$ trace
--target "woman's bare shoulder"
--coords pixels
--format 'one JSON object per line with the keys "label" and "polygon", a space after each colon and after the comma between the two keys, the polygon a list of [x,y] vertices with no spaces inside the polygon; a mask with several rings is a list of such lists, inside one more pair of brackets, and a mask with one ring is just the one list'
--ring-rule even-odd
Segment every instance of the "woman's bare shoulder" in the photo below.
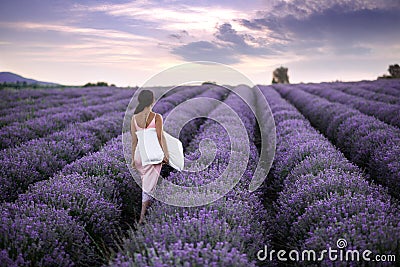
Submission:
{"label": "woman's bare shoulder", "polygon": [[155,121],[157,122],[161,122],[162,124],[163,120],[162,116],[158,113],[153,112],[155,113]]}

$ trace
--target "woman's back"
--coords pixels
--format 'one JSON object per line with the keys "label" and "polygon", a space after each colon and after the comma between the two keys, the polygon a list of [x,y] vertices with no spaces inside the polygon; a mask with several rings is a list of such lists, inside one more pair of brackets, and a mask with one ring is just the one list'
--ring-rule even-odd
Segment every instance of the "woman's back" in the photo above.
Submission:
{"label": "woman's back", "polygon": [[[145,114],[141,114],[142,112],[139,113],[133,116],[134,121],[137,131],[150,128],[156,128],[155,119],[157,114],[153,112],[151,112],[148,116],[146,121],[146,125],[142,122],[145,122],[146,116],[145,118]],[[149,121],[151,122],[148,122],[150,118],[153,118]],[[139,124],[141,125],[144,127],[139,126]],[[139,119],[139,123],[138,122]],[[146,126],[147,124],[147,128]]]}

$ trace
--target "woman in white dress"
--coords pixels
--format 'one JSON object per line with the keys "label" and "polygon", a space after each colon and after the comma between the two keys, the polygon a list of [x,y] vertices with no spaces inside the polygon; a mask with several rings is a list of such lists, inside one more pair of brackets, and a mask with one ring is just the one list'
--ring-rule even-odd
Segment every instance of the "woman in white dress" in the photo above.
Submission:
{"label": "woman in white dress", "polygon": [[[139,94],[138,99],[139,103],[134,112],[131,122],[132,146],[132,152],[133,158],[132,163],[132,167],[137,169],[141,175],[142,185],[142,206],[139,224],[143,224],[146,211],[150,204],[153,198],[147,193],[155,189],[161,170],[163,164],[169,162],[167,146],[163,132],[163,120],[161,115],[152,111],[152,107],[154,103],[154,96],[151,90],[142,90]],[[139,150],[137,146],[138,141],[136,132],[147,128],[155,128],[160,145],[165,155],[162,163],[142,166]],[[146,193],[144,188],[149,189]]]}

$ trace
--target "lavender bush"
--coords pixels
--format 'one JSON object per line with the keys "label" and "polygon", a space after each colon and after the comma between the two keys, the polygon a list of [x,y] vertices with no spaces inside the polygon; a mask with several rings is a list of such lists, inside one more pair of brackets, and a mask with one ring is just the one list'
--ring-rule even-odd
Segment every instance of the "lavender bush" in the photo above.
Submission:
{"label": "lavender bush", "polygon": [[[260,156],[260,131],[273,137],[273,121],[267,116],[263,117],[271,128],[260,129],[252,111],[237,95],[215,85],[183,86],[170,91],[155,106],[153,110],[163,115],[166,129],[183,141],[186,160],[192,171],[176,172],[164,167],[165,180],[186,187],[225,183],[217,178],[228,169],[229,162],[246,153],[244,135],[248,135],[249,160],[239,182],[223,197],[210,204],[198,207],[176,207],[156,202],[151,207],[144,226],[135,225],[141,206],[141,188],[135,183],[141,179],[135,172],[133,178],[123,152],[131,144],[121,142],[126,135],[130,136],[128,126],[121,132],[123,109],[133,92],[116,88],[75,88],[40,90],[0,90],[0,132],[8,130],[11,138],[13,125],[28,126],[24,141],[15,147],[2,141],[1,147],[12,146],[0,151],[0,198],[4,201],[0,205],[0,265],[13,266],[275,266],[282,262],[259,262],[255,254],[266,245],[271,249],[312,249],[319,251],[336,246],[337,238],[345,238],[348,243],[347,249],[368,249],[375,253],[400,255],[400,232],[399,203],[395,197],[399,189],[399,129],[353,108],[355,96],[378,101],[380,105],[396,104],[400,93],[398,82],[378,80],[374,82],[292,85],[270,87],[260,86],[269,103],[276,123],[276,151],[271,170],[261,190],[250,193],[248,187]],[[304,86],[311,92],[330,86],[333,95],[339,93],[346,105],[330,102],[299,89]],[[210,101],[202,105],[189,105],[174,109],[186,100],[195,97],[205,97],[224,101],[221,105]],[[247,87],[241,86],[234,90],[241,90],[246,100],[258,107],[262,115],[266,109]],[[332,262],[327,259],[319,263],[296,262],[297,265],[317,264],[323,266],[357,266],[355,262]],[[211,119],[201,118],[190,120],[180,132],[174,132],[179,120],[200,115]],[[224,105],[231,107],[240,118],[244,131],[224,109]],[[240,166],[232,166],[229,176],[242,171]],[[159,189],[171,198],[175,196],[174,192],[164,192],[162,180]],[[228,137],[227,124],[234,130]],[[70,120],[60,123],[64,115]],[[44,118],[52,119],[44,123]]]}
{"label": "lavender bush", "polygon": [[374,92],[379,93],[385,94],[391,96],[400,97],[400,92],[399,88],[398,81],[397,79],[390,80],[380,79],[381,80],[372,81],[368,81],[354,82],[351,84],[356,84],[359,88]]}
{"label": "lavender bush", "polygon": [[123,111],[127,104],[127,99],[117,99],[111,98],[109,103],[91,106],[89,107],[81,107],[70,110],[68,106],[63,112],[52,114],[50,114],[20,123],[18,122],[0,129],[0,139],[1,149],[9,147],[14,147],[29,140],[42,137],[63,129],[73,123],[83,122],[91,120],[108,113],[116,111]]}
{"label": "lavender bush", "polygon": [[[251,266],[255,264],[255,253],[263,243],[267,241],[267,236],[264,232],[265,221],[259,221],[255,218],[266,218],[258,193],[249,193],[247,187],[255,167],[255,163],[258,155],[256,148],[250,155],[251,161],[240,183],[225,197],[209,205],[203,207],[187,208],[180,208],[156,202],[149,215],[147,225],[139,228],[136,232],[130,231],[128,237],[123,240],[122,248],[109,264],[115,266],[131,266],[136,264],[140,266],[168,266],[172,264],[179,266],[202,264],[213,266],[223,266],[228,265],[237,266],[244,264]],[[184,185],[205,184],[221,174],[230,158],[226,156],[229,145],[229,140],[216,122],[208,119],[199,129],[199,133],[190,144],[187,157],[191,158],[201,140],[205,137],[210,138],[217,144],[218,150],[216,158],[206,170],[193,173],[172,173],[167,179]],[[255,120],[245,104],[236,95],[229,95],[225,102],[231,106],[243,120],[249,132],[254,132]],[[229,117],[221,113],[218,107],[210,113],[210,117],[217,117],[222,121],[230,121]],[[227,248],[221,250],[221,244],[230,244],[231,249]],[[182,247],[190,248],[189,252],[182,251]],[[206,154],[212,152],[205,150]],[[204,251],[201,255],[198,251]],[[157,257],[153,257],[156,253]]]}
{"label": "lavender bush", "polygon": [[333,144],[337,145],[349,159],[368,172],[373,179],[379,183],[389,187],[390,193],[398,198],[400,195],[400,164],[397,157],[400,153],[400,130],[396,127],[388,125],[372,117],[363,114],[351,108],[341,104],[331,102],[298,89],[281,86],[276,90],[292,103],[309,119],[313,126],[319,130],[327,136]]}
{"label": "lavender bush", "polygon": [[[278,190],[274,203],[275,221],[273,227],[275,247],[287,249],[310,250],[321,251],[329,247],[336,248],[336,241],[340,238],[345,238],[348,243],[348,249],[368,249],[376,253],[382,253],[399,255],[400,249],[400,219],[398,215],[399,204],[397,200],[390,197],[386,189],[368,182],[367,177],[359,168],[347,160],[341,152],[337,151],[333,145],[312,127],[310,123],[299,113],[296,119],[292,116],[276,116],[275,120],[277,127],[277,149],[271,176],[273,180],[270,190]],[[287,114],[294,114],[296,109],[287,102],[271,87],[262,87],[263,92],[271,105],[273,113],[281,114],[285,109]],[[331,266],[332,264],[326,257],[323,265]]]}
{"label": "lavender bush", "polygon": [[[336,90],[338,90],[342,92],[356,96],[358,96],[369,100],[373,100],[378,101],[389,104],[393,104],[400,105],[400,98],[390,95],[385,94],[377,91],[367,90],[369,89],[364,89],[358,84],[360,83],[350,83],[352,84],[344,83],[338,83],[340,84],[335,83],[331,87]],[[317,84],[315,84],[316,88]],[[373,83],[370,84],[373,85]]]}
{"label": "lavender bush", "polygon": [[5,115],[8,113],[14,113],[17,111],[25,110],[26,111],[32,109],[36,110],[44,108],[55,107],[59,105],[70,101],[74,102],[78,99],[83,99],[87,96],[95,95],[101,97],[107,97],[122,91],[130,91],[114,87],[86,87],[84,88],[65,88],[43,89],[37,89],[29,90],[31,89],[15,90],[11,89],[1,90],[0,94],[1,98],[0,103],[0,115]]}
{"label": "lavender bush", "polygon": [[0,193],[0,199],[3,201],[10,201],[16,198],[18,194],[24,192],[29,184],[46,179],[67,164],[83,156],[89,152],[94,151],[99,149],[104,141],[118,134],[121,128],[120,123],[123,113],[110,113],[97,118],[91,121],[80,124],[73,125],[64,131],[58,132],[44,138],[32,140],[19,147],[0,151],[0,172],[1,176]]}
{"label": "lavender bush", "polygon": [[[115,234],[119,232],[120,220],[123,212],[133,217],[129,210],[135,209],[136,213],[141,201],[141,191],[130,175],[123,156],[122,150],[121,135],[109,141],[101,151],[91,153],[76,161],[66,166],[56,175],[49,180],[38,182],[30,186],[28,192],[19,195],[18,200],[13,204],[18,207],[26,202],[41,203],[47,207],[64,212],[70,216],[71,223],[64,227],[66,236],[74,235],[72,231],[76,232],[75,226],[84,230],[90,241],[84,242],[75,239],[82,247],[82,253],[87,253],[83,257],[86,262],[81,262],[81,259],[68,257],[64,262],[56,262],[57,266],[87,265],[92,266],[98,266],[100,261],[106,257],[108,246],[112,245]],[[11,263],[19,260],[19,256],[8,251],[4,250],[1,255]],[[38,229],[55,236],[55,226],[49,230],[39,224]],[[42,264],[37,258],[32,257],[32,264]],[[57,242],[53,240],[47,240],[50,246],[56,246]],[[59,251],[59,256],[57,250],[54,255],[62,258],[64,251]],[[5,247],[11,247],[10,240],[5,240]],[[40,253],[47,258],[52,256],[44,251]],[[64,226],[56,220],[54,224],[58,227]],[[6,220],[14,221],[12,217],[5,215]],[[25,250],[16,243],[15,247],[20,250]],[[119,114],[108,114],[112,117],[119,117]],[[191,95],[195,95],[199,92],[194,90]],[[98,132],[104,134],[107,128]],[[18,238],[19,232],[15,234]],[[118,125],[119,130],[122,125]],[[17,226],[16,231],[20,231]],[[6,228],[5,232],[10,231]],[[172,95],[169,97],[177,97]]]}
{"label": "lavender bush", "polygon": [[91,262],[97,262],[98,259],[91,247],[91,242],[83,227],[79,225],[69,216],[65,210],[52,208],[44,204],[39,204],[31,202],[5,203],[1,205],[0,244],[0,257],[2,265],[11,266],[63,266],[86,265]]}
{"label": "lavender bush", "polygon": [[299,86],[296,88],[300,88],[305,91],[319,96],[324,98],[330,101],[340,103],[353,108],[359,110],[363,113],[369,115],[374,116],[380,120],[396,127],[400,127],[400,106],[396,104],[392,104],[384,103],[356,96],[353,96],[348,94],[331,88],[330,85],[324,86],[314,87],[306,85],[308,86]]}
{"label": "lavender bush", "polygon": [[55,92],[55,96],[59,96],[55,98],[49,96],[45,98],[41,98],[41,103],[45,103],[47,105],[39,107],[36,104],[29,108],[25,105],[21,105],[9,110],[4,116],[0,117],[0,126],[2,127],[9,124],[17,122],[21,122],[44,116],[53,115],[57,113],[66,113],[64,112],[91,106],[102,104],[119,99],[128,98],[134,93],[130,90],[121,90],[117,91],[107,90],[93,90],[89,91],[79,92],[81,94],[62,95],[60,99],[59,92]]}

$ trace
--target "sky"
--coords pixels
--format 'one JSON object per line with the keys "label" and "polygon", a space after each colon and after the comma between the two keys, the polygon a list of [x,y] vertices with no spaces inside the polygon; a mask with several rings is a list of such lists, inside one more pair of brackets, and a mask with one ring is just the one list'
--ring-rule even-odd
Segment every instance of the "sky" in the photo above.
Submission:
{"label": "sky", "polygon": [[281,66],[287,67],[290,83],[373,80],[387,72],[388,66],[400,62],[400,0],[342,0],[320,1],[298,0],[256,0],[252,1],[230,0],[217,1],[205,0],[192,1],[172,0],[105,1],[98,0],[0,0],[0,71],[10,71],[28,78],[70,85],[80,85],[90,82],[103,81],[121,86],[140,86],[157,73],[186,62],[201,61],[211,61],[224,64],[237,70],[257,84],[271,84],[273,70]]}

